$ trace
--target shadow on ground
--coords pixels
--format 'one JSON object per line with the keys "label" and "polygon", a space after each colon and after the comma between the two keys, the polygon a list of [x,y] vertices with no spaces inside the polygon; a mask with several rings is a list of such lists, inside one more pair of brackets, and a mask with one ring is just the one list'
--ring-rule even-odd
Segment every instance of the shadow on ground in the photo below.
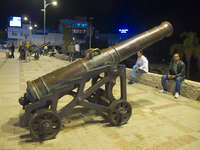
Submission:
{"label": "shadow on ground", "polygon": [[[109,122],[109,119],[105,113],[100,113],[94,110],[82,107],[76,107],[70,111],[63,109],[60,111],[58,113],[62,120],[62,127],[60,132],[66,132],[66,135],[70,130],[74,130],[77,128],[85,126],[89,126],[95,124],[99,124],[105,127],[112,127]],[[20,140],[21,139],[20,143],[36,142],[40,142],[42,141],[33,140],[30,135],[28,127],[25,124],[24,114],[22,114],[17,118],[10,118],[8,122],[7,122],[1,126],[1,131],[8,134],[13,136],[17,136]],[[138,108],[146,106],[147,106],[155,104],[145,99],[141,99],[137,101],[131,101],[130,103],[132,106],[134,112],[134,108]]]}
{"label": "shadow on ground", "polygon": [[[106,120],[105,114],[102,114],[98,113],[94,110],[89,109],[85,108],[74,108],[70,113],[69,111],[66,115],[64,111],[60,112],[59,111],[59,116],[61,116],[62,122],[62,127],[60,132],[67,132],[71,130],[73,130],[82,126],[88,126],[94,124],[101,124],[105,125],[105,123],[108,123],[107,118]],[[25,119],[24,114],[22,114],[17,118],[10,118],[8,122],[7,122],[1,126],[1,132],[3,132],[12,136],[16,136],[15,141],[17,137],[18,138],[20,139],[20,143],[40,142],[42,141],[35,140],[31,138],[28,127],[25,125],[24,117]]]}

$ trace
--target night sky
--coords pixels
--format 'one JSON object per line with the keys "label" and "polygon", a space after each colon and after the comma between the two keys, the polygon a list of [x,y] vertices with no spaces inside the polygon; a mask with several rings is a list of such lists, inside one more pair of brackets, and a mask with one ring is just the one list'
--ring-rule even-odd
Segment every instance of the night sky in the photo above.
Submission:
{"label": "night sky", "polygon": [[[170,61],[169,49],[172,44],[182,41],[179,36],[181,32],[188,32],[190,31],[197,32],[200,38],[200,5],[197,0],[130,0],[58,0],[59,6],[55,8],[51,6],[47,8],[47,27],[53,29],[57,29],[60,19],[62,19],[77,16],[95,17],[94,23],[95,27],[102,33],[113,33],[117,32],[119,28],[127,27],[130,31],[130,36],[143,32],[157,25],[164,21],[170,21],[174,27],[174,33],[172,37],[166,39],[159,42],[148,48],[148,51],[145,51],[145,54],[149,59],[152,62],[155,57],[158,63],[162,58],[166,58]],[[42,29],[43,25],[43,13],[41,10],[43,6],[43,0],[2,0],[0,7],[0,29],[5,29],[8,23],[8,16],[21,16],[26,15],[30,16],[33,22],[38,24]],[[193,65],[192,69],[193,68],[198,68]]]}
{"label": "night sky", "polygon": [[[197,1],[192,0],[188,1],[170,0],[109,0],[58,0],[59,4],[57,8],[49,7],[47,9],[47,26],[50,28],[56,28],[58,24],[59,19],[76,16],[82,16],[95,17],[95,26],[102,32],[115,32],[120,27],[128,27],[132,33],[138,33],[157,25],[166,20],[171,22],[174,26],[175,30],[175,35],[185,31],[194,31],[200,33],[200,13],[199,8],[200,6]],[[43,19],[43,15],[41,11],[42,5],[43,0],[3,0],[0,9],[0,28],[6,27],[8,18],[10,16],[18,16],[27,15],[31,17],[33,22],[39,23],[42,28]]]}

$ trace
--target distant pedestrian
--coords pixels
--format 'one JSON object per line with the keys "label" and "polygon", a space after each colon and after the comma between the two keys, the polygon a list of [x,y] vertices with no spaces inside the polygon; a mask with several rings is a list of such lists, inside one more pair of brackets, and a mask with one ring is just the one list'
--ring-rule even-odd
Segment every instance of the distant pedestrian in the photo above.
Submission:
{"label": "distant pedestrian", "polygon": [[136,74],[141,73],[147,73],[149,70],[148,65],[148,61],[147,59],[143,54],[142,50],[141,50],[137,52],[137,56],[138,56],[136,63],[133,67],[133,69],[131,73],[131,78],[129,82],[129,84],[134,84],[136,82],[137,78],[136,79]]}
{"label": "distant pedestrian", "polygon": [[11,58],[14,58],[14,55],[15,47],[13,42],[10,49],[11,49]]}
{"label": "distant pedestrian", "polygon": [[69,42],[71,43],[68,45],[69,59],[68,58],[69,62],[72,62],[74,59],[75,46],[74,46],[73,42]]}
{"label": "distant pedestrian", "polygon": [[25,42],[23,41],[21,45],[19,47],[20,56],[20,60],[25,60]]}
{"label": "distant pedestrian", "polygon": [[28,42],[27,41],[26,48],[26,53],[25,51],[26,56],[25,54],[26,58],[25,56],[26,61],[30,61],[30,57],[31,53],[30,55],[31,44]]}
{"label": "distant pedestrian", "polygon": [[80,44],[77,42],[76,42],[75,47],[75,51],[79,56],[80,54]]}
{"label": "distant pedestrian", "polygon": [[47,44],[44,48],[44,55],[46,56],[48,53],[48,48]]}
{"label": "distant pedestrian", "polygon": [[56,45],[55,47],[54,45],[53,50],[50,54],[50,57],[55,57],[55,56],[57,52]]}

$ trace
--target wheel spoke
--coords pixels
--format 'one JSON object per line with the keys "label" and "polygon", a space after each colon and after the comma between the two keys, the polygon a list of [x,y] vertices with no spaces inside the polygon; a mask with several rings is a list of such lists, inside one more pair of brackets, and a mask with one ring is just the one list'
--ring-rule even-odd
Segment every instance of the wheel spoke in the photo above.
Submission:
{"label": "wheel spoke", "polygon": [[110,120],[113,125],[121,125],[127,123],[128,119],[129,120],[132,113],[132,109],[131,106],[128,102],[120,100],[116,101],[113,101],[113,103],[111,105]]}
{"label": "wheel spoke", "polygon": [[29,124],[30,128],[31,134],[34,138],[40,138],[44,140],[50,139],[56,136],[56,135],[59,131],[61,126],[61,121],[57,114],[55,112],[48,110],[44,110],[37,112],[37,113],[33,118],[32,117]]}

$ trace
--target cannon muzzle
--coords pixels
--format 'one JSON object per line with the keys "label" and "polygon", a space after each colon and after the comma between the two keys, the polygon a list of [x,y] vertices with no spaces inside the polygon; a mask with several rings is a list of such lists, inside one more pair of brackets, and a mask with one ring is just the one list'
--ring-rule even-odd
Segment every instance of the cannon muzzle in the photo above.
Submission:
{"label": "cannon muzzle", "polygon": [[146,48],[159,41],[165,38],[165,37],[169,37],[173,32],[173,28],[171,24],[168,22],[163,22],[162,24],[151,29],[145,32],[135,36],[126,41],[120,43],[110,47],[102,50],[93,57],[86,57],[78,60],[64,67],[47,74],[33,81],[28,81],[27,84],[27,91],[26,95],[28,95],[28,99],[31,101],[39,100],[40,99],[44,96],[48,94],[57,88],[62,86],[66,86],[66,83],[69,83],[69,91],[70,91],[76,87],[76,84],[70,84],[71,82],[69,81],[72,81],[76,79],[82,75],[96,68],[107,65],[114,65],[118,64],[124,60],[137,53],[137,51]]}

